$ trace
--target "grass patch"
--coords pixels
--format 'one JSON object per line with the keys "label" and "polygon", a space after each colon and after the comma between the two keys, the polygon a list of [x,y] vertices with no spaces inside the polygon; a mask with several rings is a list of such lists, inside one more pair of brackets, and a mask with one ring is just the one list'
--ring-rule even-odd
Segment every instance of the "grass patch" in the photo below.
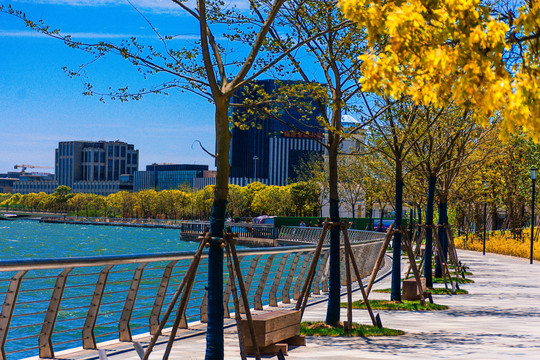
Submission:
{"label": "grass patch", "polygon": [[[369,300],[371,308],[375,310],[389,310],[412,311],[420,311],[443,310],[447,310],[448,306],[436,304],[432,304],[428,302],[426,302],[425,306],[421,306],[420,301],[412,301],[404,300],[400,302],[396,301],[382,300]],[[362,301],[355,301],[352,305],[353,308],[358,309],[366,309],[365,303]],[[341,307],[347,307],[347,303],[341,303]]]}
{"label": "grass patch", "polygon": [[300,332],[302,335],[315,336],[328,336],[335,337],[339,336],[356,337],[379,336],[394,336],[403,335],[404,331],[386,328],[380,328],[368,325],[353,323],[353,327],[350,333],[345,332],[342,323],[335,327],[322,322],[302,322],[300,328]]}
{"label": "grass patch", "polygon": [[[433,294],[434,295],[452,295],[452,293],[450,289],[440,288],[428,288],[427,290]],[[372,290],[373,292],[384,293],[391,293],[391,289],[375,289],[377,290]],[[468,294],[468,291],[467,291],[463,289],[456,289],[456,294],[454,295],[463,295]]]}
{"label": "grass patch", "polygon": [[[474,283],[474,280],[465,278],[465,279],[458,277],[457,280],[458,283]],[[444,282],[443,278],[441,278],[433,277],[432,282],[435,283],[444,283]],[[456,282],[456,278],[454,277],[452,277],[452,281]],[[448,284],[448,280],[447,278],[447,282]]]}

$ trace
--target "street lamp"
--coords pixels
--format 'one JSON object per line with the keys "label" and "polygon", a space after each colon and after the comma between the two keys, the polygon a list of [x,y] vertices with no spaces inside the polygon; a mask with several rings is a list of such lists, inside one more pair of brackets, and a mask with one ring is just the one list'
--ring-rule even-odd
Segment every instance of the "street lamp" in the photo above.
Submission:
{"label": "street lamp", "polygon": [[[484,202],[484,220],[483,239],[483,255],[485,255],[486,239],[487,216],[487,199],[485,199]],[[483,183],[484,191],[484,195],[486,195],[487,194],[488,182],[484,180]]]}
{"label": "street lamp", "polygon": [[256,163],[258,159],[259,161],[259,157],[256,155],[254,155],[252,159],[253,159],[254,163],[254,171],[253,180],[256,181]]}
{"label": "street lamp", "polygon": [[530,264],[533,264],[533,242],[534,238],[535,216],[535,182],[537,173],[537,169],[534,165],[530,170],[531,177],[532,183],[532,203],[531,210],[532,214],[531,223],[531,230],[530,251]]}

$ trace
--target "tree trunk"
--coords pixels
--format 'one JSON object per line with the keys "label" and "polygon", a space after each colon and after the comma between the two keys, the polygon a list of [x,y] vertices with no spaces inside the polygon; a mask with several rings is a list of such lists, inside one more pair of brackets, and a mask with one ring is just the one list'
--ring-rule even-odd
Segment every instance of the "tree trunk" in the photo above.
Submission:
{"label": "tree trunk", "polygon": [[[446,262],[448,251],[448,241],[446,233],[445,228],[439,226],[438,233],[439,240],[443,251],[443,256]],[[439,210],[439,225],[448,224],[447,204],[447,200],[440,200],[438,212]],[[436,262],[435,277],[442,277],[443,274],[442,269],[442,265],[439,258],[437,256]]]}
{"label": "tree trunk", "polygon": [[426,279],[426,285],[429,289],[433,287],[432,264],[432,260],[433,254],[432,250],[433,244],[433,230],[431,226],[433,225],[434,207],[434,202],[435,190],[437,178],[434,176],[430,176],[429,178],[427,199],[426,210],[426,231],[425,252],[424,271],[424,275]]}
{"label": "tree trunk", "polygon": [[373,231],[374,229],[374,227],[372,223],[373,221],[373,204],[370,205],[369,215],[368,230]]}
{"label": "tree trunk", "polygon": [[[394,235],[392,244],[393,250],[392,272],[391,281],[391,300],[396,301],[401,301],[401,244],[402,234],[397,231]],[[399,230],[402,228],[402,218],[403,196],[403,174],[401,162],[397,161],[396,164],[395,174],[396,178],[395,187],[395,227]]]}
{"label": "tree trunk", "polygon": [[[224,311],[223,300],[223,250],[218,240],[212,240],[209,248],[208,257],[208,306],[207,311],[208,315],[206,343],[206,360],[218,360],[224,358],[223,316]],[[216,100],[216,112],[215,116],[216,138],[216,159],[217,171],[216,184],[213,203],[210,220],[210,228],[211,234],[214,239],[223,237],[228,190],[230,137],[228,118],[228,109],[229,101],[224,98],[221,102]]]}
{"label": "tree trunk", "polygon": [[[340,295],[341,291],[340,268],[340,227],[332,227],[330,234],[330,254],[329,277],[329,294],[326,319],[326,323],[330,325],[337,325],[340,320]],[[328,157],[329,165],[330,218],[332,222],[336,223],[340,221],[339,210],[338,177],[338,166],[337,162],[339,139],[339,135],[329,131],[329,140],[330,144]]]}

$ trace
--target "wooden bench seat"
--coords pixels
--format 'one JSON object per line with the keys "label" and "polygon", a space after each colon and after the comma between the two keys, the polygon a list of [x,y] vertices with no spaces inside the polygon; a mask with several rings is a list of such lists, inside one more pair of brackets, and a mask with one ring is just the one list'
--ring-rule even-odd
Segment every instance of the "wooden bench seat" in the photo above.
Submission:
{"label": "wooden bench seat", "polygon": [[[305,338],[300,335],[300,327],[301,315],[300,311],[292,310],[276,310],[258,314],[252,316],[254,329],[258,347],[261,354],[275,354],[281,349],[285,355],[288,349],[288,345],[296,346],[305,345]],[[240,329],[242,333],[246,353],[252,355],[255,351],[251,336],[247,319],[242,319],[240,323]]]}

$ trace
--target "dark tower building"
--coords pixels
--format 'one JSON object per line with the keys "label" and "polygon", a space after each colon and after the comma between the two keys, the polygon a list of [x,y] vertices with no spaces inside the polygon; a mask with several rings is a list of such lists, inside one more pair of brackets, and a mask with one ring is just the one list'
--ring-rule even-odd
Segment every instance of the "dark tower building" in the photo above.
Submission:
{"label": "dark tower building", "polygon": [[[294,181],[296,177],[295,169],[300,163],[301,159],[307,159],[315,154],[322,156],[325,148],[312,137],[322,139],[324,135],[324,131],[317,119],[321,112],[313,100],[312,113],[308,118],[297,109],[291,108],[280,111],[281,115],[281,121],[271,118],[261,118],[254,116],[246,116],[246,110],[242,108],[236,108],[232,113],[233,121],[241,120],[252,124],[246,131],[236,127],[232,128],[231,160],[230,178],[256,179],[271,185],[285,185],[290,180]],[[263,88],[266,93],[271,94],[275,91],[281,82],[273,80],[263,80],[252,83]],[[232,103],[243,103],[247,96],[254,98],[252,94],[239,91],[232,99]],[[306,136],[303,132],[309,132],[310,136]],[[310,102],[310,98],[305,101]]]}

